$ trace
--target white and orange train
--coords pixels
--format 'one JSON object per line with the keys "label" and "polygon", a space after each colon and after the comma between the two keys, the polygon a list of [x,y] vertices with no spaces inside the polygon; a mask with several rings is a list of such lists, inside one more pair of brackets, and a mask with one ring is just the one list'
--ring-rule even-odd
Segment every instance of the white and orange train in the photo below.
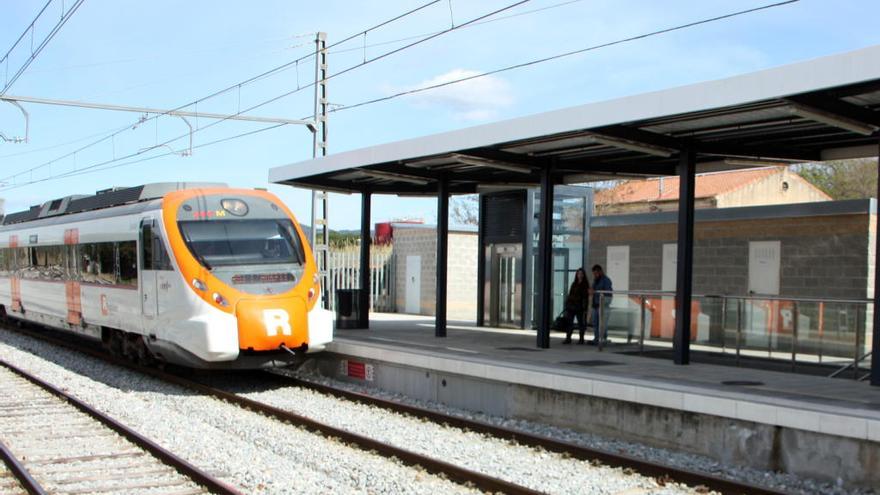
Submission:
{"label": "white and orange train", "polygon": [[111,352],[146,361],[156,360],[195,368],[255,368],[285,365],[301,361],[305,354],[321,350],[333,337],[332,315],[318,304],[321,293],[316,265],[309,245],[293,214],[273,195],[264,191],[227,188],[224,184],[160,183],[59,199],[5,217],[0,228],[0,316],[33,322],[101,340]]}

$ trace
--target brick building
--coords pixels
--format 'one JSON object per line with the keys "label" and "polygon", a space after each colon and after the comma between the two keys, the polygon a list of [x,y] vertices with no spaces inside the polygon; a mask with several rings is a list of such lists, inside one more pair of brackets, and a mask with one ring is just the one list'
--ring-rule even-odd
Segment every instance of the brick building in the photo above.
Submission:
{"label": "brick building", "polygon": [[[695,295],[771,296],[862,301],[874,295],[874,256],[876,199],[866,199],[783,205],[697,210],[694,233],[693,290]],[[616,290],[645,291],[675,291],[676,212],[661,212],[649,214],[611,215],[591,218],[590,261],[606,266]],[[794,314],[790,302],[763,303],[762,312],[747,323],[748,331],[763,332],[757,341],[766,342],[770,333],[767,328],[791,330],[794,325],[790,318],[797,313],[803,340],[820,340],[835,332],[841,335],[859,330],[862,343],[866,342],[865,327],[872,314],[864,303],[803,302]],[[697,297],[694,312],[698,315],[693,326],[699,339],[720,343],[710,325],[721,323],[720,306],[712,307],[717,299]],[[619,327],[633,326],[635,317],[632,300],[616,298],[616,322]],[[655,333],[671,334],[671,314],[664,314],[662,322],[654,325]]]}
{"label": "brick building", "polygon": [[[787,167],[765,167],[749,169],[699,174],[695,178],[695,209],[722,208],[829,201],[830,197]],[[660,177],[650,179],[625,181],[611,188],[597,191],[595,195],[596,213],[600,215],[638,213],[678,210],[679,184],[677,177]]]}

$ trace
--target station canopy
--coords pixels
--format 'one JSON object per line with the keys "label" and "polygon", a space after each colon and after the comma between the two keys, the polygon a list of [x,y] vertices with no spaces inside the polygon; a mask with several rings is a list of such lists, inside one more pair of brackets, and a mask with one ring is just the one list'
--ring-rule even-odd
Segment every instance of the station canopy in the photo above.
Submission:
{"label": "station canopy", "polygon": [[715,171],[778,164],[877,156],[880,122],[880,45],[729,78],[563,109],[469,128],[350,151],[270,169],[270,182],[328,191],[400,194],[436,194],[438,180],[447,179],[450,193],[474,193],[482,186],[537,185],[544,169],[550,168],[555,183],[582,183],[617,178],[674,175],[682,149],[697,153],[697,172]]}

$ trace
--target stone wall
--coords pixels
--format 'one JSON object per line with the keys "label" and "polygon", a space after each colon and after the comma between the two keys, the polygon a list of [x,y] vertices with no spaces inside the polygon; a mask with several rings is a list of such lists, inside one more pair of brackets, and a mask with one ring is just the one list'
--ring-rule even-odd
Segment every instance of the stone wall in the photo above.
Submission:
{"label": "stone wall", "polygon": [[[399,313],[406,313],[406,278],[407,256],[421,256],[420,289],[420,308],[418,314],[427,315],[434,315],[436,306],[436,229],[421,226],[412,228],[395,227],[393,249],[395,260],[396,306]],[[452,320],[461,320],[472,321],[476,320],[478,236],[476,232],[450,231],[448,239],[447,296],[447,319]]]}

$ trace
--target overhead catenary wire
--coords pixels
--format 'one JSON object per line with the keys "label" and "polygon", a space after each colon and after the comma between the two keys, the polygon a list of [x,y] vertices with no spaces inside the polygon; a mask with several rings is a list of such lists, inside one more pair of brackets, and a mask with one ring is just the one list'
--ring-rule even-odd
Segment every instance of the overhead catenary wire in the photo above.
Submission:
{"label": "overhead catenary wire", "polygon": [[[521,0],[477,17],[470,20],[407,45],[390,51],[349,67],[329,76],[325,80],[333,78],[382,59],[452,31],[464,28],[474,23],[529,2],[531,0]],[[244,109],[192,131],[193,134],[200,132],[219,124],[235,116],[243,114],[274,102],[315,85],[313,82]],[[168,146],[172,143],[190,135],[190,133],[186,133],[131,154],[80,169],[85,170],[130,158],[154,149]],[[63,173],[21,183],[14,183],[0,189],[2,191],[18,188],[40,182],[69,177]],[[0,179],[0,182],[5,182],[43,167],[56,162],[61,159],[73,156],[89,146],[81,148],[64,156],[35,168]],[[362,32],[347,38],[339,43],[356,38],[362,34]],[[141,119],[138,125],[150,119]],[[105,141],[113,136],[111,135],[99,141]],[[190,105],[185,105],[178,108],[184,108]],[[436,0],[430,3],[436,3],[440,0]],[[237,87],[232,85],[229,89]],[[402,17],[398,15],[395,19]]]}
{"label": "overhead catenary wire", "polygon": [[[157,155],[147,156],[121,163],[114,163],[119,161],[137,157],[145,152],[161,148],[166,145],[159,144],[151,147],[146,150],[137,152],[121,157],[94,164],[54,176],[31,180],[25,183],[0,186],[0,192],[48,181],[88,174],[135,164],[153,160],[178,154],[174,150]],[[193,146],[194,150],[223,143],[257,134],[278,128],[287,125],[282,123],[222,138],[212,141]]]}
{"label": "overhead catenary wire", "polygon": [[[585,1],[586,0],[569,0],[551,5],[533,9],[504,16],[502,16],[473,23],[465,27],[469,28],[511,19],[541,12]],[[396,39],[377,42],[355,47],[328,51],[328,54],[332,55],[364,50],[370,48],[392,44],[421,38],[438,33],[440,31],[433,31],[431,32],[418,34]]]}
{"label": "overhead catenary wire", "polygon": [[[789,4],[796,3],[800,0],[787,0],[696,21],[596,45],[566,52],[534,60],[455,80],[406,91],[384,97],[366,101],[332,110],[333,112],[356,108],[406,95],[412,94],[495,74],[599,49],[701,25]],[[114,162],[134,157],[143,152],[167,145],[186,136],[185,134],[145,150],[112,160],[89,166],[74,172],[77,175],[93,168],[105,166],[99,170],[104,170],[129,164],[110,165]],[[245,113],[280,99],[301,90],[314,85],[314,83],[275,97],[241,111],[240,113]],[[2,191],[24,186],[39,182],[69,177],[71,173],[44,178],[20,184],[15,184],[0,189]],[[366,64],[360,63],[356,65],[332,75],[327,78],[338,76]],[[403,47],[366,61],[366,63],[378,60],[407,47]],[[443,32],[448,32],[453,29],[460,29],[486,16],[482,16]],[[200,130],[219,124],[223,120],[219,120],[204,127]],[[500,10],[506,10],[529,0],[510,5]],[[170,152],[153,158],[174,154]],[[351,37],[355,38],[361,34]],[[200,145],[195,148],[204,147]]]}
{"label": "overhead catenary wire", "polygon": [[[62,15],[60,19],[39,45],[35,49],[31,46],[31,54],[14,75],[10,79],[7,72],[4,86],[0,91],[0,95],[5,94],[7,90],[11,87],[30,65],[72,16],[82,4],[85,0],[76,0],[65,13],[62,1]],[[9,56],[28,31],[33,33],[34,25],[49,5],[54,0],[49,0],[37,16],[10,49],[0,62],[4,60],[8,71]]]}
{"label": "overhead catenary wire", "polygon": [[[205,96],[162,113],[151,116],[145,119],[142,118],[128,126],[120,128],[112,133],[70,152],[35,166],[7,176],[0,178],[0,183],[13,180],[17,177],[30,174],[65,159],[78,154],[88,149],[113,139],[118,135],[131,129],[132,130],[150,120],[156,119],[171,112],[177,111],[192,106],[197,106],[198,104],[221,95],[245,85],[258,81],[291,67],[314,56],[314,52],[280,65],[238,82]],[[356,38],[368,32],[382,27],[420,11],[443,0],[432,0],[358,32],[328,46],[328,48],[336,46]],[[200,129],[204,129],[212,126],[208,125]],[[303,89],[311,86],[302,86]],[[227,119],[223,120],[214,123],[220,123]],[[243,113],[239,111],[236,115]]]}
{"label": "overhead catenary wire", "polygon": [[559,59],[570,56],[647,38],[717,21],[798,2],[801,0],[787,0],[765,5],[671,27],[583,48],[508,66],[501,68],[427,86],[399,92],[395,94],[364,101],[354,104],[335,107],[329,112],[338,112],[361,107],[405,96],[435,89],[484,77]]}

